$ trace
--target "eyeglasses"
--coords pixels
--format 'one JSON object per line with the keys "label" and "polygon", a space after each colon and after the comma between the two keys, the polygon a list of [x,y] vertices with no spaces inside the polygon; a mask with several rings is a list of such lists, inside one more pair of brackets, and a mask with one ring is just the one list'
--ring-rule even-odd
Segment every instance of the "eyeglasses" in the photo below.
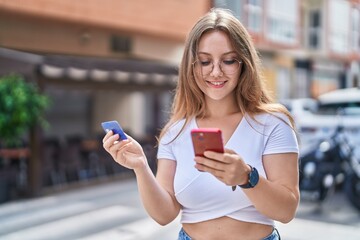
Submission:
{"label": "eyeglasses", "polygon": [[[203,76],[208,76],[213,71],[214,67],[214,62],[211,60],[201,60],[199,59],[192,63],[195,71]],[[222,71],[222,73],[230,75],[235,73],[239,68],[242,62],[236,59],[224,59],[226,60],[222,60],[218,63],[221,71]]]}

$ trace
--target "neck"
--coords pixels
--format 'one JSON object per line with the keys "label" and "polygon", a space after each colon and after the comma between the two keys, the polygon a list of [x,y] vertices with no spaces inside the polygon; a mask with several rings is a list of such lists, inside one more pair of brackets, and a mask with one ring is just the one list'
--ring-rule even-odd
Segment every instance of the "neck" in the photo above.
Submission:
{"label": "neck", "polygon": [[206,101],[207,107],[206,118],[219,118],[230,115],[241,112],[240,111],[240,110],[236,103],[235,98],[227,99],[226,99],[219,101],[220,100],[207,99]]}

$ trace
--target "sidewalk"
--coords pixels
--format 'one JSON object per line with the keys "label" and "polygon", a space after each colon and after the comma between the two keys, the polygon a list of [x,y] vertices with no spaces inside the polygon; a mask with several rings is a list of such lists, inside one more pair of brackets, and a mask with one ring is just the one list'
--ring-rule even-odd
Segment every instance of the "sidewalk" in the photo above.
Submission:
{"label": "sidewalk", "polygon": [[[140,200],[135,180],[129,179],[70,191],[35,199],[13,202],[0,205],[0,239],[5,240],[15,239],[20,240],[47,240],[51,239],[66,240],[76,239],[91,240],[154,240],[168,240],[175,239],[180,228],[179,217],[167,226],[160,226],[148,216],[143,207]],[[285,240],[334,239],[360,240],[360,214],[348,205],[341,195],[325,204],[323,213],[317,213],[313,208],[313,204],[303,203],[299,206],[298,216],[288,224],[277,223],[277,227]]]}
{"label": "sidewalk", "polygon": [[337,240],[341,239],[346,240],[360,240],[360,226],[348,226],[344,225],[313,221],[296,218],[288,224],[282,224],[278,223],[277,226],[282,237],[282,239],[289,240],[320,240],[324,239],[329,240]]}

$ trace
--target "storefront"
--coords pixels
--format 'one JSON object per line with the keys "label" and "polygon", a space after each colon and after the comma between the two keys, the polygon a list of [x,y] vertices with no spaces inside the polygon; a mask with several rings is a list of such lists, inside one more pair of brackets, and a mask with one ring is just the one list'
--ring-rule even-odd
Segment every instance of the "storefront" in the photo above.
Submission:
{"label": "storefront", "polygon": [[6,49],[0,49],[0,69],[2,75],[13,72],[23,75],[27,80],[36,82],[44,93],[51,98],[51,106],[46,115],[49,124],[49,128],[37,131],[36,140],[37,150],[32,149],[27,163],[29,184],[34,184],[29,187],[31,195],[40,193],[44,187],[53,187],[79,181],[87,181],[94,178],[102,178],[124,171],[112,163],[101,147],[101,139],[104,134],[100,126],[101,121],[112,120],[118,120],[126,131],[146,146],[146,150],[150,155],[149,160],[155,162],[154,156],[155,136],[166,120],[171,105],[172,91],[176,87],[177,69],[174,65],[166,65],[157,62],[123,59],[111,59],[69,56],[70,55],[39,55]]}

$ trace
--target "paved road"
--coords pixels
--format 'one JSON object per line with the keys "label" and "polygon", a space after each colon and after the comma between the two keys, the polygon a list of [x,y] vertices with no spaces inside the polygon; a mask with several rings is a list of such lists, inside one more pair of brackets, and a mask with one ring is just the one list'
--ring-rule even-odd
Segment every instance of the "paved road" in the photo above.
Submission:
{"label": "paved road", "polygon": [[302,201],[299,207],[296,218],[288,224],[277,223],[278,227],[284,239],[293,240],[336,240],[340,239],[349,240],[360,240],[360,212],[353,208],[344,195],[340,192],[335,194],[320,206],[314,203]]}
{"label": "paved road", "polygon": [[[13,239],[20,240],[64,239],[103,240],[150,240],[154,239],[167,240],[176,239],[177,232],[180,228],[179,219],[164,227],[160,226],[147,216],[140,202],[135,180],[129,179],[76,190],[40,198],[8,203],[0,205],[0,240],[7,240]],[[295,240],[324,239],[333,239],[360,240],[360,214],[348,204],[347,200],[341,194],[337,194],[320,208],[311,203],[302,202],[296,218],[290,223],[285,225],[278,223],[277,225],[284,239]]]}

